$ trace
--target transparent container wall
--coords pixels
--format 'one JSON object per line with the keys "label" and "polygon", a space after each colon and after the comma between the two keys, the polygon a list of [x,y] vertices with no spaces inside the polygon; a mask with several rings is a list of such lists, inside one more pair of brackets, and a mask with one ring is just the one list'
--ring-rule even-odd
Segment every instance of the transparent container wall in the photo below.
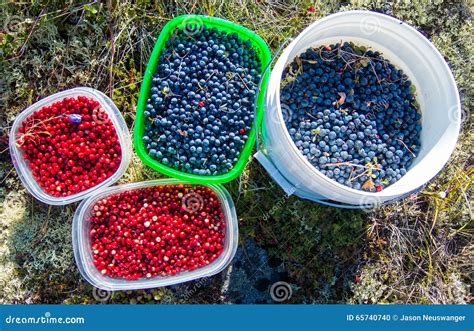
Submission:
{"label": "transparent container wall", "polygon": [[[111,99],[101,92],[92,88],[78,87],[51,95],[35,103],[26,109],[17,116],[12,126],[9,141],[9,146],[10,152],[14,166],[23,184],[34,197],[43,202],[53,205],[63,205],[75,202],[85,198],[100,189],[109,186],[118,180],[126,170],[130,162],[131,156],[131,141],[129,132],[125,122],[121,114]],[[35,179],[25,159],[22,149],[15,144],[20,134],[19,129],[24,121],[34,113],[44,107],[68,97],[76,97],[78,96],[85,96],[93,99],[99,102],[102,107],[107,113],[117,133],[122,152],[122,159],[118,169],[113,175],[101,183],[84,191],[65,197],[55,197],[45,192]]]}
{"label": "transparent container wall", "polygon": [[135,280],[128,280],[110,277],[102,275],[93,263],[93,257],[90,239],[90,218],[91,210],[96,202],[108,196],[117,194],[126,191],[156,186],[166,185],[189,184],[175,179],[168,179],[164,180],[156,180],[127,184],[108,188],[96,193],[88,199],[83,201],[79,206],[74,216],[72,232],[72,236],[75,259],[82,276],[90,283],[94,286],[106,290],[132,290],[161,287],[185,282],[196,279],[213,275],[218,273],[224,269],[231,261],[236,251],[238,243],[238,222],[234,205],[231,197],[227,190],[221,185],[208,185],[196,184],[198,185],[210,187],[217,195],[221,203],[224,214],[226,227],[223,251],[219,257],[207,266],[191,271],[184,271],[174,275],[160,277],[146,278]]}

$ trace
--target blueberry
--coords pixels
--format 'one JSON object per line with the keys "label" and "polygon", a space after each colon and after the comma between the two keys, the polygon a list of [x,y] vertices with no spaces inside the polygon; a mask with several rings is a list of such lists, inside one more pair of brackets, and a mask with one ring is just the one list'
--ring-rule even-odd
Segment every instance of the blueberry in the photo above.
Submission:
{"label": "blueberry", "polygon": [[228,172],[236,163],[243,147],[248,139],[248,133],[253,125],[253,106],[260,77],[261,64],[257,52],[250,43],[241,40],[239,36],[214,29],[202,29],[191,36],[183,30],[178,29],[174,39],[168,41],[160,56],[156,71],[153,76],[150,89],[150,96],[146,104],[143,142],[149,155],[169,166],[185,172],[203,175],[216,175]]}
{"label": "blueberry", "polygon": [[[285,123],[297,147],[307,156],[310,163],[324,174],[342,184],[360,190],[369,179],[366,175],[350,180],[350,176],[361,174],[361,170],[373,166],[371,179],[378,185],[386,186],[394,183],[404,175],[420,150],[421,115],[414,105],[415,96],[410,92],[411,82],[406,75],[381,56],[380,52],[368,50],[365,55],[371,62],[371,66],[360,66],[355,70],[345,64],[351,59],[343,58],[344,54],[356,53],[352,44],[347,43],[331,45],[331,49],[344,49],[343,55],[334,54],[330,61],[320,57],[329,54],[324,48],[309,49],[301,55],[302,62],[304,68],[291,83],[281,87],[281,99],[291,108],[291,114]],[[344,169],[332,166],[328,167],[320,167],[327,163],[349,162]],[[291,65],[293,70],[285,69],[283,75],[294,74],[300,65],[294,61]],[[344,101],[340,106],[336,101],[341,99],[342,91],[346,96]],[[366,168],[359,168],[354,165],[362,165]],[[385,78],[391,74],[391,79]]]}

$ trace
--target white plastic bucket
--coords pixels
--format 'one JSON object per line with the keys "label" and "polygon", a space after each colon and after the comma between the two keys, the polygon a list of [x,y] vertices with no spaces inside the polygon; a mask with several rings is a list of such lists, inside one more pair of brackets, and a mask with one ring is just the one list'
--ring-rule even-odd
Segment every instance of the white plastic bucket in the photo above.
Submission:
{"label": "white plastic bucket", "polygon": [[[456,145],[461,123],[461,111],[460,98],[454,78],[447,64],[436,48],[420,33],[405,23],[389,16],[368,11],[349,11],[331,15],[314,23],[307,28],[286,47],[276,62],[271,74],[266,93],[263,135],[263,149],[257,152],[256,157],[278,183],[288,194],[292,194],[315,201],[330,200],[339,203],[360,206],[375,205],[400,198],[422,186],[431,179],[444,167]],[[364,45],[383,53],[384,57],[405,71],[415,85],[422,115],[421,150],[408,172],[399,181],[380,192],[374,193],[352,189],[328,178],[313,167],[298,150],[291,139],[284,122],[280,100],[280,89],[282,72],[295,57],[310,47],[337,43],[342,41],[352,41],[357,44]]]}

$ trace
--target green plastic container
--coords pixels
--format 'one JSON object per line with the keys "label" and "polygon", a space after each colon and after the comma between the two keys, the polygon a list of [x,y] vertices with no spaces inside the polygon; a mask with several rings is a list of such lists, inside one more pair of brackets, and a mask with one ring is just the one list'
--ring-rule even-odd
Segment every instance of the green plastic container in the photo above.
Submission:
{"label": "green plastic container", "polygon": [[263,78],[260,90],[257,97],[256,119],[248,135],[248,139],[245,144],[238,160],[230,171],[224,174],[213,176],[205,176],[186,173],[165,165],[150,157],[147,153],[142,139],[144,131],[144,112],[149,94],[152,77],[155,71],[158,59],[162,50],[165,46],[166,42],[172,34],[175,28],[183,28],[190,24],[197,26],[203,25],[207,27],[213,27],[229,33],[237,33],[242,40],[249,40],[259,56],[262,64],[262,72],[271,59],[271,54],[267,45],[263,39],[255,33],[248,29],[226,20],[213,17],[197,15],[183,15],[170,20],[163,28],[155,45],[146,69],[140,91],[137,108],[134,131],[134,144],[136,152],[142,161],[148,166],[165,175],[193,183],[208,184],[226,183],[238,177],[243,170],[249,158],[256,140],[256,131],[255,124],[260,127],[263,119],[264,103],[264,96],[269,76],[268,70]]}

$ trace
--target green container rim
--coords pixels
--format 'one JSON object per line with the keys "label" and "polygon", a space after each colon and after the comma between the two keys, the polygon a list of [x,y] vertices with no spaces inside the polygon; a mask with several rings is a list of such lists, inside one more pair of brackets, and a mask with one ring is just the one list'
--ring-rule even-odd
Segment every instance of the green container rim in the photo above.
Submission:
{"label": "green container rim", "polygon": [[229,182],[239,176],[245,167],[251,153],[256,140],[257,128],[261,127],[264,111],[264,100],[266,88],[269,77],[269,71],[265,71],[257,98],[255,120],[248,135],[248,139],[243,148],[239,158],[232,169],[227,173],[214,176],[197,175],[184,172],[165,165],[150,157],[147,153],[142,139],[144,131],[144,112],[149,94],[151,81],[161,52],[175,28],[182,27],[188,24],[204,25],[207,27],[214,27],[220,30],[230,33],[237,33],[239,37],[245,40],[249,40],[259,55],[262,63],[262,73],[271,59],[271,53],[265,41],[258,35],[254,32],[244,27],[224,19],[214,17],[199,15],[183,15],[174,18],[167,23],[162,29],[152,52],[146,68],[140,91],[136,112],[136,116],[134,126],[134,145],[136,152],[141,160],[147,165],[153,169],[168,176],[193,183],[204,184],[216,184]]}

